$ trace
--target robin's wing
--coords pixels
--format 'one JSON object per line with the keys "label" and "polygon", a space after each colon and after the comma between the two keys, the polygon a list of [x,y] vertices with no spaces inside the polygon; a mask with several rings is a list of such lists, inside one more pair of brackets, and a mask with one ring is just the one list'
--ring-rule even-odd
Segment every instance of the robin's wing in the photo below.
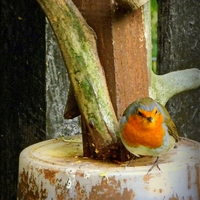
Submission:
{"label": "robin's wing", "polygon": [[168,130],[169,134],[174,137],[177,142],[179,139],[179,137],[176,126],[172,120],[166,108],[160,104],[158,103],[157,102],[158,106],[158,107],[160,111],[164,117],[164,120]]}
{"label": "robin's wing", "polygon": [[176,142],[179,140],[179,136],[175,125],[171,118],[167,120],[166,123],[168,130],[169,134],[175,138]]}

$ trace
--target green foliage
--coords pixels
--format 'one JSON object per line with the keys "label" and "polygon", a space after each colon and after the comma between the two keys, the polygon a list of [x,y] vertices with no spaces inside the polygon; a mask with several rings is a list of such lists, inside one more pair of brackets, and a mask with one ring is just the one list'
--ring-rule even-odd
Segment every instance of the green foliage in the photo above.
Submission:
{"label": "green foliage", "polygon": [[157,53],[157,0],[151,0],[151,18],[152,34],[152,40],[153,46],[152,57],[156,57]]}
{"label": "green foliage", "polygon": [[156,71],[156,65],[157,49],[157,20],[158,22],[157,17],[157,11],[158,7],[157,4],[157,0],[151,0],[151,22],[152,32],[151,30],[152,38],[152,43],[153,47],[152,52],[152,68],[155,73]]}

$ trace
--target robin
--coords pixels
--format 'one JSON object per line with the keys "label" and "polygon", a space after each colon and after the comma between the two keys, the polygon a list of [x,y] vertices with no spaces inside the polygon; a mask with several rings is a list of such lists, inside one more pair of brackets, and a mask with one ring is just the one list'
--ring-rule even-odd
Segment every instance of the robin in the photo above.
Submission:
{"label": "robin", "polygon": [[120,120],[120,137],[122,142],[128,151],[138,157],[141,155],[144,156],[153,156],[157,158],[153,166],[149,169],[148,174],[156,165],[160,169],[158,166],[158,162],[159,156],[168,151],[174,147],[179,138],[176,127],[169,114],[165,107],[151,98],[147,97],[145,98],[141,98],[130,104],[124,112],[122,117]]}

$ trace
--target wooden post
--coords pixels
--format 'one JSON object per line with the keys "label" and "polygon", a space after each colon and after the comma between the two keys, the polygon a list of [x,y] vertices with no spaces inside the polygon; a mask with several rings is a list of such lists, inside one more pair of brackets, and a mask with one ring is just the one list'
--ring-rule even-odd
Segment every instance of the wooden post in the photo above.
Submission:
{"label": "wooden post", "polygon": [[[200,63],[199,59],[200,51],[200,47],[199,43],[200,37],[199,33],[200,29],[199,22],[200,24],[200,19],[199,14],[200,10],[200,6],[198,1],[193,1],[185,0],[180,2],[174,1],[158,0],[158,63],[158,70],[159,74],[163,74],[174,71],[192,68],[196,68],[200,69]],[[195,140],[200,141],[200,89],[185,92],[177,95],[170,99],[167,105],[170,114],[176,123],[178,131],[181,136],[187,137]]]}
{"label": "wooden post", "polygon": [[122,114],[124,110],[131,102],[140,97],[148,96],[148,90],[149,82],[147,62],[147,54],[144,21],[144,8],[142,7],[137,10],[132,12],[128,12],[125,10],[118,9],[110,0],[96,1],[74,0],[74,2],[88,23],[94,30],[97,35],[97,44],[100,61],[105,70],[108,87],[112,102],[118,117],[119,118]]}

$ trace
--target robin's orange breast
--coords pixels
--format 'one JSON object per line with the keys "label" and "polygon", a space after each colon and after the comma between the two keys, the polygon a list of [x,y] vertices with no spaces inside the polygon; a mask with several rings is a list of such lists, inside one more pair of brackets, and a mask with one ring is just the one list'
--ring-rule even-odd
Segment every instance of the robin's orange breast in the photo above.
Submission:
{"label": "robin's orange breast", "polygon": [[123,139],[127,144],[128,145],[133,147],[137,147],[140,145],[151,148],[157,148],[161,146],[163,142],[165,131],[162,126],[163,119],[161,114],[156,117],[152,123],[142,118],[136,114],[134,115],[129,117],[128,121],[127,122],[122,129],[122,135],[121,135]]}

